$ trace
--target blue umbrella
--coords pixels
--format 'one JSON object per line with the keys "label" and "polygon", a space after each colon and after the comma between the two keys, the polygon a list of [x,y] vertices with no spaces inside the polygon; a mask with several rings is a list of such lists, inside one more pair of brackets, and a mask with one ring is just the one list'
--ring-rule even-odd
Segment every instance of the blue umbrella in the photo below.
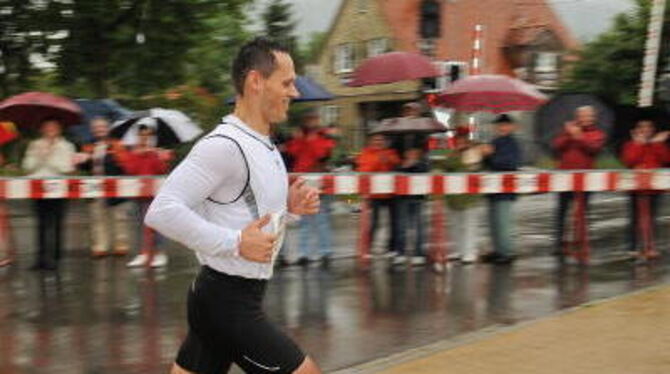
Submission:
{"label": "blue umbrella", "polygon": [[115,122],[128,117],[133,113],[129,110],[123,107],[115,101],[111,99],[94,100],[88,99],[77,99],[76,102],[82,109],[84,114],[82,123],[69,129],[78,143],[87,143],[93,141],[93,137],[90,131],[89,125],[91,120],[96,117],[102,117],[107,119],[111,122]]}
{"label": "blue umbrella", "polygon": [[[301,96],[294,100],[296,102],[323,101],[331,100],[335,97],[324,88],[310,78],[305,76],[297,76],[295,83],[296,87]],[[235,104],[235,97],[227,99],[226,104]]]}

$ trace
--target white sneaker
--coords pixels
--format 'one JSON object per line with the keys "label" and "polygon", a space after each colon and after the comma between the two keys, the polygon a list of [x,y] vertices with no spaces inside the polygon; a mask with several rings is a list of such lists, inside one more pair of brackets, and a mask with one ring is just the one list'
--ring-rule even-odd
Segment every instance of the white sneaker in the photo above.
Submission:
{"label": "white sneaker", "polygon": [[402,255],[397,255],[399,256],[395,256],[392,260],[392,264],[395,265],[402,265],[407,263],[407,259],[406,257]]}
{"label": "white sneaker", "polygon": [[457,261],[461,259],[461,257],[460,253],[454,252],[450,253],[449,254],[447,257],[448,260],[451,261]]}
{"label": "white sneaker", "polygon": [[424,265],[426,262],[426,258],[422,256],[413,256],[411,259],[411,264],[414,265]]}
{"label": "white sneaker", "polygon": [[168,258],[166,254],[161,252],[158,252],[160,253],[155,254],[151,262],[150,266],[153,268],[164,267],[166,266],[168,262]]}
{"label": "white sneaker", "polygon": [[131,268],[134,267],[141,267],[146,265],[148,258],[149,257],[145,254],[140,254],[135,257],[129,262],[128,262],[126,266]]}
{"label": "white sneaker", "polygon": [[393,251],[389,251],[384,253],[381,255],[385,258],[387,258],[391,259],[396,257],[397,255],[397,253]]}

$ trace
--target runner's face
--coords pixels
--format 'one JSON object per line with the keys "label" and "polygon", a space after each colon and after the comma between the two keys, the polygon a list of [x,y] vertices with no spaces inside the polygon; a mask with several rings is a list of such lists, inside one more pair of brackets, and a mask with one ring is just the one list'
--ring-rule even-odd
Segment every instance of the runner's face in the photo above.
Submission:
{"label": "runner's face", "polygon": [[295,80],[296,76],[292,59],[288,54],[280,52],[275,52],[276,64],[275,69],[267,79],[263,79],[263,87],[261,91],[262,113],[263,117],[270,123],[275,124],[286,121],[289,105],[292,99],[297,98],[299,94],[295,86]]}

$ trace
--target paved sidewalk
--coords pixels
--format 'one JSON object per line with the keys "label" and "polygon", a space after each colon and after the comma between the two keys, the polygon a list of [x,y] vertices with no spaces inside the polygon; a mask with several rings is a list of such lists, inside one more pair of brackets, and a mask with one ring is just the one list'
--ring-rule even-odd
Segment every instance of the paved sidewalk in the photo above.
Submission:
{"label": "paved sidewalk", "polygon": [[[477,339],[469,338],[470,342],[454,347],[454,342],[444,343],[440,352],[438,344],[424,349],[423,358],[407,358],[422,356],[421,348],[405,354],[347,369],[337,373],[421,374],[426,373],[473,374],[486,373],[504,374],[508,373],[521,374],[562,373],[579,374],[605,373],[610,374],[665,374],[670,372],[670,287],[664,286],[609,300],[586,305],[565,313],[509,329]],[[434,353],[426,355],[426,350]]]}

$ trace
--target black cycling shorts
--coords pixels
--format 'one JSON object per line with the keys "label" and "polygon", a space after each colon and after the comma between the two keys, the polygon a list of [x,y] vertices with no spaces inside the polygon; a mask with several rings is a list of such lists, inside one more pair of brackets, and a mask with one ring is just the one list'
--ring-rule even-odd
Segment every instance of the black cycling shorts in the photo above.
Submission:
{"label": "black cycling shorts", "polygon": [[247,373],[291,373],[297,369],[305,359],[305,355],[295,343],[273,324],[268,321],[262,309],[262,303],[267,281],[242,278],[218,272],[204,265],[189,290],[188,297],[188,316],[189,332],[179,351],[176,362],[181,368],[200,374],[218,374],[227,373],[233,362]]}

